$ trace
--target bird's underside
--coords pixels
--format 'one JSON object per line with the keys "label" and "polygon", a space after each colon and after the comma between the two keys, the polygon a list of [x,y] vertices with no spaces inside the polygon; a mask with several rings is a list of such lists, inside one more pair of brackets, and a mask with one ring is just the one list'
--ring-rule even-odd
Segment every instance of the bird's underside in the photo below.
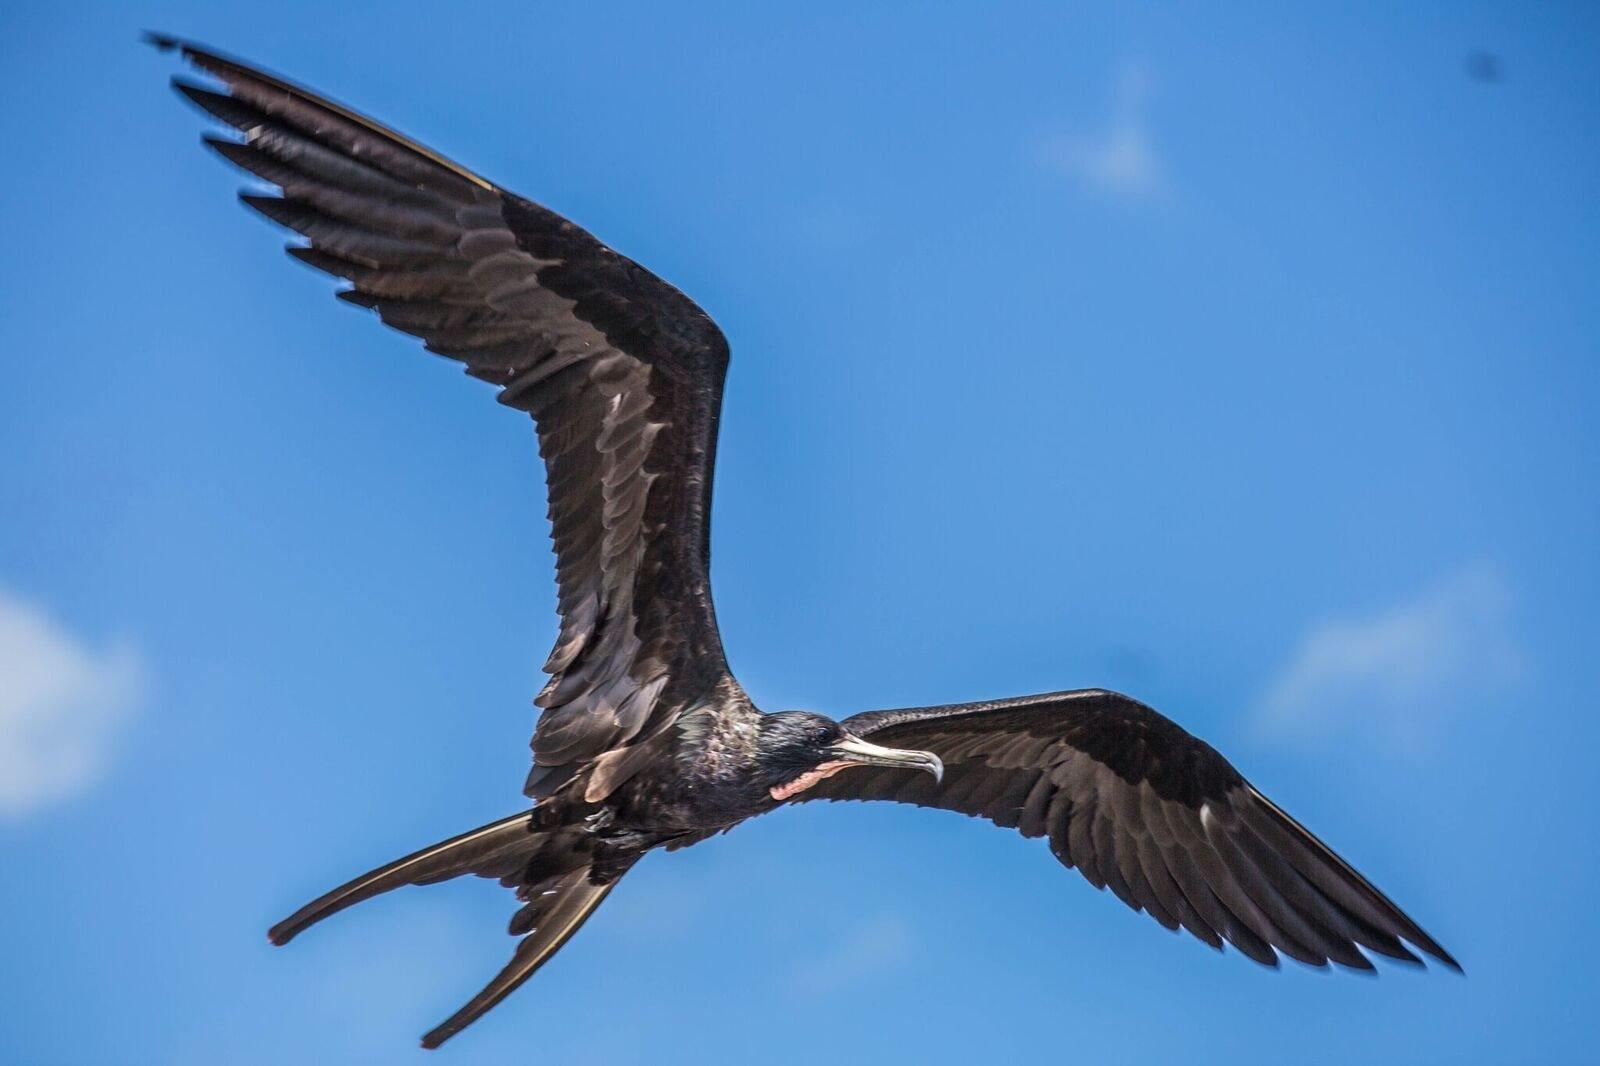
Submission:
{"label": "bird's underside", "polygon": [[473,1000],[423,1039],[435,1047],[501,1000],[561,948],[643,853],[689,845],[782,804],[813,799],[888,800],[962,812],[1046,841],[1058,860],[1164,925],[1273,966],[1282,954],[1310,965],[1373,969],[1368,953],[1416,964],[1415,949],[1459,970],[1447,952],[1349,865],[1254,788],[1216,751],[1152,709],[1119,694],[1089,689],[992,702],[862,713],[841,722],[802,712],[761,715],[728,671],[710,597],[708,514],[727,345],[713,321],[680,292],[565,220],[353,111],[252,67],[167,37],[151,37],[215,77],[218,89],[175,79],[179,92],[238,133],[205,141],[226,159],[278,190],[243,201],[304,238],[291,255],[350,284],[338,294],[499,388],[500,403],[532,416],[546,472],[561,626],[546,668],[527,790],[533,807],[375,870],[309,904],[270,931],[280,945],[329,914],[396,887],[472,874],[499,879],[523,900],[509,927],[521,939],[509,964]]}

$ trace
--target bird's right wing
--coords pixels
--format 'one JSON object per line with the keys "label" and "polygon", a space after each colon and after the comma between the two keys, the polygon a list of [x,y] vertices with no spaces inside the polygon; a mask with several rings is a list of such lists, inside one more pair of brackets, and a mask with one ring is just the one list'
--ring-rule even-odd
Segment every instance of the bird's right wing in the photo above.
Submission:
{"label": "bird's right wing", "polygon": [[720,330],[689,298],[576,226],[350,109],[265,72],[185,42],[153,36],[219,80],[224,92],[176,79],[178,91],[244,136],[206,139],[226,159],[279,189],[278,196],[245,195],[246,204],[308,239],[289,250],[299,260],[351,283],[339,297],[375,311],[386,324],[424,340],[428,350],[464,363],[467,373],[500,387],[499,402],[533,415],[544,460],[557,565],[561,633],[545,667],[552,677],[536,701],[544,708],[534,736],[528,794],[543,797],[580,773],[588,797],[599,800],[643,762],[644,745],[686,706],[718,688],[737,691],[723,656],[709,586],[709,513],[716,434],[728,351]]}
{"label": "bird's right wing", "polygon": [[1105,690],[1080,690],[980,703],[862,713],[842,722],[847,730],[878,745],[934,752],[946,765],[942,783],[916,769],[867,767],[839,773],[801,794],[800,799],[892,800],[979,816],[1029,837],[1046,836],[1057,859],[1173,930],[1181,926],[1215,948],[1227,941],[1258,963],[1277,965],[1277,951],[1314,966],[1333,962],[1359,969],[1373,969],[1357,945],[1390,958],[1418,962],[1403,940],[1459,971],[1452,956],[1338,855],[1254,788],[1214,749],[1144,704]]}

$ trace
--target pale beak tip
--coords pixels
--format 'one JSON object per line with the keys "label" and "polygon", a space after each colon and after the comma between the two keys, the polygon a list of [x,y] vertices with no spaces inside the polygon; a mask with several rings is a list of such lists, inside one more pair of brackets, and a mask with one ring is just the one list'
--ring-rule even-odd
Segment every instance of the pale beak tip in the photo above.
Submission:
{"label": "pale beak tip", "polygon": [[848,734],[829,749],[835,757],[856,765],[890,767],[903,770],[926,771],[932,774],[938,783],[942,783],[944,772],[943,761],[933,752],[911,749],[887,748]]}

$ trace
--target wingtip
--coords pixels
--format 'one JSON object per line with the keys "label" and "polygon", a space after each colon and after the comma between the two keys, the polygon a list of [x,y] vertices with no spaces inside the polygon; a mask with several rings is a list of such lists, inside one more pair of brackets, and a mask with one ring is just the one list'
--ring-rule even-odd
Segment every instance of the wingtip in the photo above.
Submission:
{"label": "wingtip", "polygon": [[164,53],[175,51],[183,47],[185,43],[179,38],[156,31],[146,30],[141,32],[140,41],[147,44]]}
{"label": "wingtip", "polygon": [[[1421,950],[1432,961],[1456,973],[1464,975],[1464,970],[1460,963],[1441,945],[1430,936],[1418,928],[1419,938],[1402,934],[1410,945]],[[1416,963],[1420,966],[1424,965],[1423,959],[1414,957]]]}

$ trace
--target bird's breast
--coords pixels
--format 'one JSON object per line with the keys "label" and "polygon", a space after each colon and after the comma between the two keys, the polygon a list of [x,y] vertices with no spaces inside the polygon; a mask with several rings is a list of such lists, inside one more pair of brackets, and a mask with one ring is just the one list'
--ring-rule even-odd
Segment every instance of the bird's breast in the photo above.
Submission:
{"label": "bird's breast", "polygon": [[616,798],[617,820],[633,827],[653,832],[695,832],[723,830],[771,807],[770,799],[756,781],[754,733],[739,721],[722,719],[684,738],[670,756],[659,760],[650,772],[639,773]]}

